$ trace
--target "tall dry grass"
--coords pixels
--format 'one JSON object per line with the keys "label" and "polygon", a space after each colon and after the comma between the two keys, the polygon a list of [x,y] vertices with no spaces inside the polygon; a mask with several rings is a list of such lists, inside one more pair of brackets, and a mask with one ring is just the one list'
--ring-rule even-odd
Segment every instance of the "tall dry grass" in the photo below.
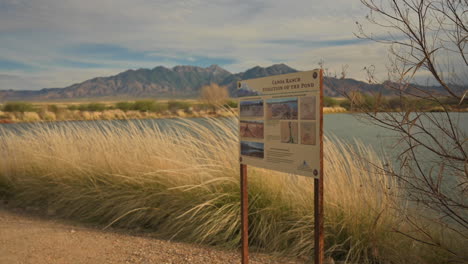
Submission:
{"label": "tall dry grass", "polygon": [[[179,120],[177,126],[166,128],[131,121],[127,126],[80,124],[53,126],[37,125],[23,131],[0,131],[0,192],[21,206],[35,206],[54,212],[60,216],[112,226],[149,229],[166,238],[233,248],[240,246],[240,208],[237,124],[235,120],[210,119],[203,125],[187,120]],[[361,144],[351,146],[337,140],[325,139],[325,209],[326,255],[336,260],[358,263],[438,263],[448,259],[444,253],[408,239],[393,232],[407,213],[403,203],[399,201],[397,184],[370,164],[383,165],[373,151]],[[249,200],[250,244],[253,249],[293,256],[313,256],[313,179],[249,167]]]}
{"label": "tall dry grass", "polygon": [[334,106],[336,107],[323,107],[323,113],[327,114],[330,113],[344,113],[349,111],[346,108],[338,106]]}
{"label": "tall dry grass", "polygon": [[43,107],[39,112],[4,112],[0,111],[0,120],[4,120],[10,122],[31,122],[54,121],[67,121],[112,120],[135,119],[145,119],[168,118],[202,117],[231,117],[235,115],[235,111],[228,108],[221,108],[215,113],[202,110],[192,111],[187,111],[180,109],[171,111],[167,110],[162,112],[153,112],[132,110],[124,111],[117,109],[110,109],[102,111],[93,111],[71,110],[61,108],[55,112],[49,111]]}

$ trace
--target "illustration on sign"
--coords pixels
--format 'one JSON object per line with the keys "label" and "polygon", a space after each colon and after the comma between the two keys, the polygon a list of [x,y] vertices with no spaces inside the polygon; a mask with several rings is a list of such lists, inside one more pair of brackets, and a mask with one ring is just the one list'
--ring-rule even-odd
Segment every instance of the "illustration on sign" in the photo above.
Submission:
{"label": "illustration on sign", "polygon": [[239,124],[240,146],[240,159],[242,164],[271,169],[284,172],[313,177],[317,177],[316,171],[320,169],[320,152],[319,127],[321,75],[319,70],[315,70],[240,81],[238,85],[237,95],[239,99],[239,106],[240,120]]}
{"label": "illustration on sign", "polygon": [[240,124],[240,136],[243,138],[252,138],[263,139],[264,135],[264,124],[263,120],[261,121],[241,121]]}
{"label": "illustration on sign", "polygon": [[280,122],[281,126],[281,142],[284,143],[293,143],[297,144],[298,142],[298,124],[297,122],[287,121],[283,121],[285,122]]}
{"label": "illustration on sign", "polygon": [[317,113],[316,112],[316,98],[315,96],[311,96],[309,97],[302,97],[300,101],[301,112],[300,115],[302,120],[316,120]]}
{"label": "illustration on sign", "polygon": [[255,142],[241,141],[241,154],[247,156],[259,158],[264,158],[264,145],[263,143]]}
{"label": "illustration on sign", "polygon": [[297,98],[282,98],[278,99],[273,99],[267,100],[267,119],[271,120],[292,119],[297,120],[298,114],[298,109]]}

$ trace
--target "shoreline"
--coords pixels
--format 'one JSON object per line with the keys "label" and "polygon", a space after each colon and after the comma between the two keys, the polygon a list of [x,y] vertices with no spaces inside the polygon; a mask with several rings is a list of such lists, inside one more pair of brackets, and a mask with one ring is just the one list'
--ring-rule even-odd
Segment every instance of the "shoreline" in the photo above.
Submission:
{"label": "shoreline", "polygon": [[[152,112],[129,111],[113,110],[97,111],[93,112],[89,111],[81,111],[77,110],[73,111],[67,110],[58,113],[48,112],[14,112],[0,112],[0,124],[34,123],[73,121],[87,121],[110,120],[133,120],[156,119],[190,118],[208,118],[231,117],[237,116],[237,108],[224,109],[220,109],[215,112],[211,111],[197,111],[187,112],[181,109],[173,112],[158,113]],[[341,107],[324,107],[324,114],[345,113],[352,113]]]}
{"label": "shoreline", "polygon": [[[0,124],[36,123],[62,122],[71,121],[89,121],[112,120],[133,120],[156,119],[192,118],[210,118],[233,117],[238,115],[237,108],[227,108],[214,111],[197,111],[187,112],[181,109],[176,111],[163,113],[134,111],[106,110],[98,112],[74,110],[74,111],[67,110],[57,113],[45,111],[47,112],[4,112],[0,111]],[[365,112],[347,110],[342,107],[323,107],[323,114],[339,114],[343,113],[350,114],[361,114]],[[450,111],[450,113],[464,113],[468,112],[468,109],[460,109],[457,111]],[[380,113],[395,113],[399,111],[387,111],[385,112],[377,112]],[[442,111],[423,111],[426,112],[444,112]]]}

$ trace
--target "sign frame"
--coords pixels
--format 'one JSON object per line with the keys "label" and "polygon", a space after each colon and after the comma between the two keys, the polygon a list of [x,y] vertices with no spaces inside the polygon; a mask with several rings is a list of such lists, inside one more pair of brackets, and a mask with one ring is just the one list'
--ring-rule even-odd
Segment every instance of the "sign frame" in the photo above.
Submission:
{"label": "sign frame", "polygon": [[[324,254],[324,231],[323,188],[323,112],[323,70],[321,69],[301,73],[317,73],[319,87],[318,92],[318,103],[316,106],[318,109],[318,118],[315,120],[318,124],[318,143],[318,169],[313,169],[314,185],[314,259],[316,264],[323,264]],[[248,197],[247,178],[248,166],[242,156],[241,146],[239,151],[240,157],[240,184],[241,206],[241,264],[249,264],[248,235]],[[282,75],[270,76],[280,78],[291,74]],[[239,115],[241,112],[241,105],[239,101]],[[237,87],[241,88],[241,82],[239,82]],[[241,122],[239,122],[239,131],[241,128]],[[264,168],[266,166],[259,166]],[[283,170],[278,170],[281,171],[288,172]]]}
{"label": "sign frame", "polygon": [[319,114],[320,108],[320,70],[312,70],[247,80],[238,82],[239,108],[240,123],[239,121],[240,163],[293,174],[318,178],[320,167],[320,136]]}

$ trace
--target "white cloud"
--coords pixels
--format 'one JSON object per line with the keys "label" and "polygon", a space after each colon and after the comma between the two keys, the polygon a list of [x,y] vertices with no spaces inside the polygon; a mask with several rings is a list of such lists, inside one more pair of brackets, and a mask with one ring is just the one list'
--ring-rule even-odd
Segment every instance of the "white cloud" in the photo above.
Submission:
{"label": "white cloud", "polygon": [[[257,65],[266,66],[281,62],[300,69],[316,68],[318,60],[323,58],[330,67],[339,69],[343,64],[349,64],[351,69],[357,69],[366,64],[377,64],[383,69],[385,62],[384,51],[370,43],[335,45],[324,46],[323,41],[354,40],[353,32],[357,30],[353,21],[364,16],[366,11],[358,0],[311,1],[307,0],[287,1],[245,0],[187,0],[183,1],[143,0],[80,0],[0,0],[0,57],[36,67],[35,72],[22,72],[18,70],[0,70],[0,74],[12,74],[37,84],[34,88],[53,87],[62,87],[97,76],[115,74],[127,68],[152,68],[160,64],[171,66],[184,59],[189,62],[201,57],[219,58],[234,62],[221,65],[231,72],[239,72]],[[67,48],[87,43],[113,45],[159,58],[150,60],[106,58],[69,52]],[[65,60],[102,66],[82,68],[56,63]],[[350,77],[360,74],[358,70],[352,70]],[[275,43],[282,39],[285,43]]]}

